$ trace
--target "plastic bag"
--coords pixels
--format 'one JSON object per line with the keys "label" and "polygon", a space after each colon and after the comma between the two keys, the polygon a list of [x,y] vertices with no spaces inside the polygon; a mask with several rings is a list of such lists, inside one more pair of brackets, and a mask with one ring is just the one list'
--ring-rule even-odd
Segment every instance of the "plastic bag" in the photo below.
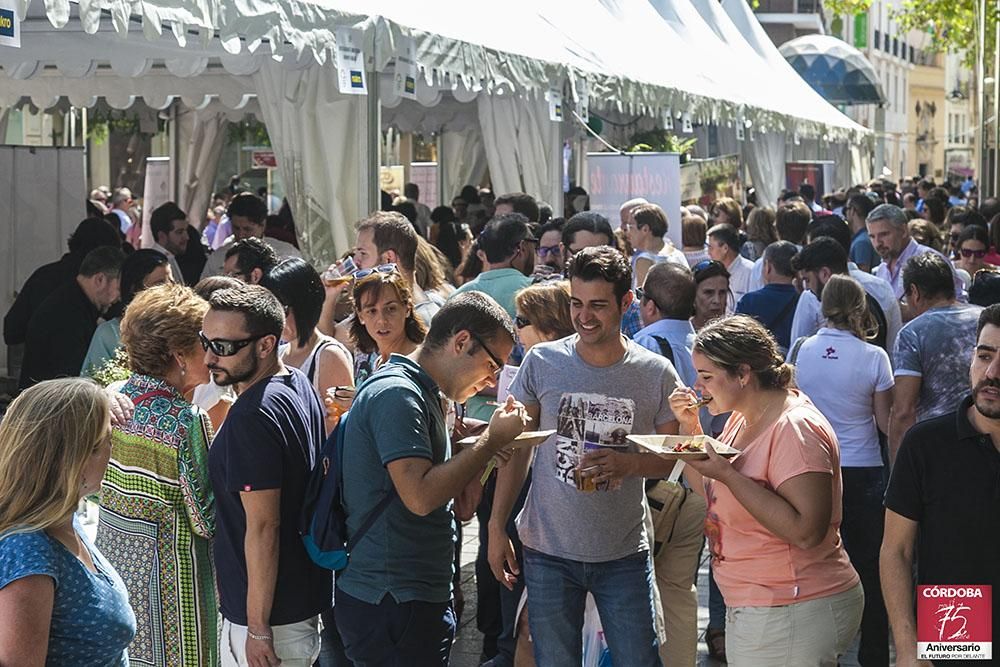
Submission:
{"label": "plastic bag", "polygon": [[593,596],[588,593],[586,599],[583,632],[583,667],[612,667],[611,655],[604,635],[602,625]]}

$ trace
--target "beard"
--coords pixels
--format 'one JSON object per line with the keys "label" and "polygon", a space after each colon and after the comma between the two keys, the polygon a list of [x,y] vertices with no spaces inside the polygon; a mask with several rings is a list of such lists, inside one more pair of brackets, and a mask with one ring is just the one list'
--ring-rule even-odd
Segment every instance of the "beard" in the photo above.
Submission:
{"label": "beard", "polygon": [[210,373],[215,384],[221,387],[243,383],[252,378],[257,372],[259,368],[259,361],[256,356],[251,355],[247,362],[231,370],[227,370],[216,366],[208,366]]}
{"label": "beard", "polygon": [[974,387],[973,392],[974,403],[977,411],[983,416],[990,419],[1000,419],[1000,406],[996,407],[992,407],[980,402],[978,398],[980,392],[983,388],[990,387],[1000,390],[1000,380],[983,379]]}

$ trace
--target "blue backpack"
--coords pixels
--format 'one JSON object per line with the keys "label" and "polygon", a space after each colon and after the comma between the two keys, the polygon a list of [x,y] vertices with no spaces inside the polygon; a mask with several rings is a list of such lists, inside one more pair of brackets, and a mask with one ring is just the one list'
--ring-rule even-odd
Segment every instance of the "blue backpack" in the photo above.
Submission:
{"label": "blue backpack", "polygon": [[369,513],[351,540],[347,536],[347,515],[343,503],[343,451],[348,413],[344,413],[323,446],[317,463],[310,475],[306,488],[298,529],[309,556],[318,566],[338,572],[346,567],[351,550],[364,536],[396,496],[395,488],[388,492]]}

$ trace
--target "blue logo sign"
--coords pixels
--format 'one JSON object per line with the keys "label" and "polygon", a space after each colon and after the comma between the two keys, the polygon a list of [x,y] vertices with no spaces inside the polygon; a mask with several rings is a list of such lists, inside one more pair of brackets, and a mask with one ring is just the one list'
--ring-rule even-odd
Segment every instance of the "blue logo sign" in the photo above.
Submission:
{"label": "blue logo sign", "polygon": [[0,9],[0,37],[14,38],[16,35],[16,19],[13,10],[7,9]]}

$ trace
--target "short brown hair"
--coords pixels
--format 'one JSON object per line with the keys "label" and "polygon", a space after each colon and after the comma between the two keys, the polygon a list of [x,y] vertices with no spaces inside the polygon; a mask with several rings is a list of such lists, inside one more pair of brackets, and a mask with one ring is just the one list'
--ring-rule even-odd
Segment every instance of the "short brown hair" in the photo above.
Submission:
{"label": "short brown hair", "polygon": [[121,322],[121,340],[129,359],[129,367],[135,372],[162,379],[171,367],[174,352],[187,352],[199,342],[198,334],[210,305],[190,288],[176,284],[164,284],[145,289],[136,296],[127,308]]}
{"label": "short brown hair", "polygon": [[402,271],[409,272],[414,270],[417,247],[417,234],[415,229],[406,217],[397,212],[389,211],[378,211],[357,223],[356,228],[359,233],[370,229],[373,233],[373,241],[379,255],[391,250],[395,252],[398,257],[398,262]]}
{"label": "short brown hair", "polygon": [[776,242],[778,238],[776,230],[775,221],[776,216],[774,210],[768,207],[755,207],[749,214],[746,223],[746,232],[748,240],[762,242],[766,245]]}
{"label": "short brown hair", "polygon": [[710,207],[714,217],[715,212],[721,211],[726,214],[727,223],[739,230],[743,225],[743,212],[741,206],[735,199],[728,197],[723,197],[716,200]]}
{"label": "short brown hair", "polygon": [[386,289],[393,289],[401,303],[410,310],[405,323],[405,334],[410,341],[419,344],[425,339],[426,328],[416,315],[413,306],[412,292],[406,280],[396,270],[389,273],[375,272],[356,282],[352,292],[355,316],[351,322],[350,336],[358,350],[366,354],[370,354],[377,351],[377,345],[360,319],[362,303],[366,295],[373,295],[376,301]]}
{"label": "short brown hair", "polygon": [[644,226],[648,226],[652,235],[661,239],[667,233],[669,225],[667,216],[661,207],[655,204],[642,204],[631,209],[631,214],[637,228]]}
{"label": "short brown hair", "polygon": [[685,247],[695,247],[704,246],[706,242],[707,232],[707,223],[705,219],[697,215],[689,215],[682,218],[682,245]]}
{"label": "short brown hair", "polygon": [[563,281],[548,282],[531,285],[519,291],[514,298],[517,310],[524,315],[538,331],[546,337],[555,340],[571,335],[575,332],[570,313],[570,283]]}

